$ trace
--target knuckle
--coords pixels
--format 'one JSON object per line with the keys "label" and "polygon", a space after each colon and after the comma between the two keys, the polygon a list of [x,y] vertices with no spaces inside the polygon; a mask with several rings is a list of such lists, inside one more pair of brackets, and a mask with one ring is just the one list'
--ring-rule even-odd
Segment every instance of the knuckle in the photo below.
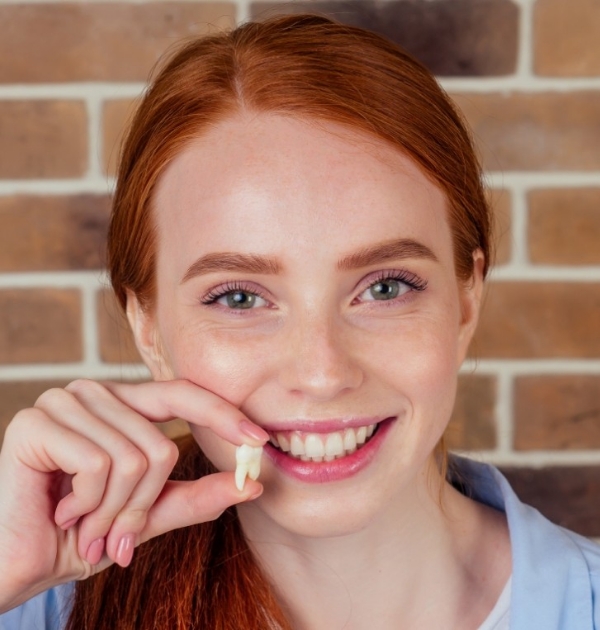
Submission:
{"label": "knuckle", "polygon": [[55,388],[51,388],[43,392],[37,399],[34,406],[38,408],[45,408],[63,404],[71,400],[71,395],[64,389],[56,387]]}
{"label": "knuckle", "polygon": [[97,448],[88,453],[86,457],[86,466],[89,472],[95,475],[105,475],[110,470],[111,464],[110,456],[105,452]]}
{"label": "knuckle", "polygon": [[165,437],[161,437],[163,438],[152,447],[152,462],[163,468],[171,470],[177,462],[179,455],[179,451],[176,445],[172,441]]}
{"label": "knuckle", "polygon": [[96,381],[89,379],[81,378],[70,382],[65,388],[65,390],[76,396],[79,395],[84,395],[92,393],[100,393],[104,391],[104,387]]}
{"label": "knuckle", "polygon": [[118,467],[120,475],[129,478],[139,478],[148,470],[148,462],[146,458],[137,448],[132,445],[130,445],[122,448],[118,458]]}
{"label": "knuckle", "polygon": [[30,439],[39,429],[40,423],[49,420],[44,412],[36,408],[28,408],[18,411],[6,427],[4,434],[4,443],[8,444],[18,439],[18,436],[24,436]]}

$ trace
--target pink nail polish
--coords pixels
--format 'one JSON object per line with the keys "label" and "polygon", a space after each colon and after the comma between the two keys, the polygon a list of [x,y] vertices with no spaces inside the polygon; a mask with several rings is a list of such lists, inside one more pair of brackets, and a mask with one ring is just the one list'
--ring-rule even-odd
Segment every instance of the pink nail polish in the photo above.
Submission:
{"label": "pink nail polish", "polygon": [[121,538],[118,545],[115,559],[118,564],[123,567],[127,567],[131,562],[133,556],[135,541],[134,535],[128,534]]}
{"label": "pink nail polish", "polygon": [[248,436],[257,441],[262,443],[267,441],[269,439],[269,435],[260,427],[246,420],[242,420],[240,423],[240,430]]}
{"label": "pink nail polish", "polygon": [[93,541],[89,546],[86,555],[86,559],[90,565],[94,565],[98,564],[102,558],[104,552],[105,542],[103,538],[100,538]]}

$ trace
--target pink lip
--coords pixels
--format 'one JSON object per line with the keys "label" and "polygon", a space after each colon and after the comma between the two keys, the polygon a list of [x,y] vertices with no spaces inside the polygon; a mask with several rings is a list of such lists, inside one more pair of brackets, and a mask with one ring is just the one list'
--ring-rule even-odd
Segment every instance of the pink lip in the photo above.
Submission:
{"label": "pink lip", "polygon": [[329,433],[342,430],[346,428],[357,428],[377,424],[386,419],[385,415],[380,417],[362,418],[346,418],[334,419],[312,420],[296,420],[288,422],[282,421],[277,423],[265,424],[260,424],[263,429],[270,433],[298,431],[309,433]]}
{"label": "pink lip", "polygon": [[[358,473],[371,463],[386,437],[395,418],[388,418],[380,422],[377,430],[371,439],[363,446],[350,455],[328,462],[321,462],[303,461],[290,456],[276,448],[268,442],[264,445],[264,452],[271,460],[276,467],[286,474],[300,481],[310,483],[326,483],[346,479]],[[354,426],[346,423],[342,427]],[[365,426],[362,423],[356,426]]]}

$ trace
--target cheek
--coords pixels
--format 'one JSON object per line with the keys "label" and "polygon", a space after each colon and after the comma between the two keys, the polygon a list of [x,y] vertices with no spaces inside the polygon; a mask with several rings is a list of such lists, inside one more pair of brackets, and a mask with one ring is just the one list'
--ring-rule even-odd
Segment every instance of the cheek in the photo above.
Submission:
{"label": "cheek", "polygon": [[240,406],[259,385],[264,378],[266,360],[269,354],[264,341],[235,331],[197,330],[190,327],[179,327],[175,333],[167,334],[167,352],[174,377],[187,379],[199,386],[212,392],[236,406]]}

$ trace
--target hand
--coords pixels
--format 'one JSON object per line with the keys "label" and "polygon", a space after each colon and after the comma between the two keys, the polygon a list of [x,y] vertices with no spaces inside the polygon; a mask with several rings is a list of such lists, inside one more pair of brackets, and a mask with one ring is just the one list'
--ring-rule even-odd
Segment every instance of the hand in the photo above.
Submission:
{"label": "hand", "polygon": [[178,457],[177,447],[151,423],[182,418],[193,424],[209,428],[222,438],[235,445],[246,443],[256,446],[263,444],[269,436],[236,408],[218,396],[187,381],[154,382],[141,384],[100,383],[79,379],[63,389],[53,389],[42,394],[33,408],[19,412],[7,428],[0,457],[0,612],[6,611],[48,588],[67,581],[84,579],[115,562],[127,567],[137,545],[170,530],[215,519],[231,505],[260,496],[262,485],[249,479],[242,493],[235,488],[234,472],[222,472],[189,482],[167,481]]}

